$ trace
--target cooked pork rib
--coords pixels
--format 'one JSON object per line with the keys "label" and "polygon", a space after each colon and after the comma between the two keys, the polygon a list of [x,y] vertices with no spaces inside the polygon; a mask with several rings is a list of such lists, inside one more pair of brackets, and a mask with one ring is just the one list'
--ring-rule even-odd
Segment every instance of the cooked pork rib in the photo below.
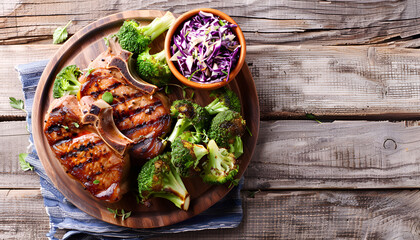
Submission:
{"label": "cooked pork rib", "polygon": [[94,196],[102,200],[110,202],[118,201],[128,190],[128,183],[127,178],[130,163],[128,155],[121,156],[111,149],[102,139],[97,133],[96,126],[83,124],[82,120],[84,115],[83,111],[87,112],[89,107],[84,103],[93,101],[81,101],[80,105],[75,96],[68,95],[53,101],[45,118],[44,132],[51,148],[64,168],[66,172],[77,180]]}
{"label": "cooked pork rib", "polygon": [[107,68],[108,64],[115,56],[110,49],[97,57],[88,67],[94,69],[90,74],[81,76],[79,80],[82,84],[78,97],[88,96],[92,96],[95,100],[100,99],[105,92],[111,92],[114,97],[112,105],[114,112],[114,120],[117,127],[123,134],[135,142],[135,144],[131,150],[130,156],[133,163],[141,160],[153,158],[163,151],[164,146],[160,138],[170,130],[171,117],[170,119],[170,106],[167,97],[159,93],[150,95],[138,89],[128,82],[118,68]]}

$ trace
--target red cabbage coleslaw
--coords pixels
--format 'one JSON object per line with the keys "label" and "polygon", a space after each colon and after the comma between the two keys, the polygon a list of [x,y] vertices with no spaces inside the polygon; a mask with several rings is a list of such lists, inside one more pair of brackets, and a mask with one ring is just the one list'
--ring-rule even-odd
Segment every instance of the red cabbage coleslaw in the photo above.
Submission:
{"label": "red cabbage coleslaw", "polygon": [[174,36],[172,41],[171,52],[172,56],[170,60],[178,62],[178,68],[183,75],[189,80],[200,83],[213,83],[217,82],[228,81],[231,70],[234,69],[237,63],[241,46],[236,39],[236,37],[232,30],[237,26],[219,18],[210,13],[200,11],[199,13],[184,23],[182,27]]}

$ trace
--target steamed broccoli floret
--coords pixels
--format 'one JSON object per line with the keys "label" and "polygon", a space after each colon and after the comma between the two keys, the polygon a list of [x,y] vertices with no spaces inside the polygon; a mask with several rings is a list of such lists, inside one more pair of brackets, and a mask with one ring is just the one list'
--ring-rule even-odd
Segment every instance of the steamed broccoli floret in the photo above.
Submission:
{"label": "steamed broccoli floret", "polygon": [[121,47],[126,50],[131,52],[135,55],[142,53],[152,41],[156,38],[162,33],[168,29],[175,19],[173,15],[169,11],[161,18],[155,18],[149,25],[145,26],[140,26],[136,21],[132,20],[128,20],[124,22],[119,31],[116,35],[118,37],[118,41]]}
{"label": "steamed broccoli floret", "polygon": [[172,150],[171,155],[172,156],[171,161],[173,165],[177,170],[179,174],[183,177],[187,177],[191,175],[191,173],[198,172],[198,164],[201,158],[208,154],[208,150],[203,145],[192,143],[195,139],[191,132],[188,131],[183,133],[174,140],[171,145]]}
{"label": "steamed broccoli floret", "polygon": [[170,153],[164,153],[150,160],[144,164],[138,176],[138,185],[140,197],[144,201],[154,197],[164,198],[174,203],[179,209],[188,210],[190,201],[190,197],[184,185],[180,176],[171,165],[170,161],[171,157]]}
{"label": "steamed broccoli floret", "polygon": [[137,70],[140,77],[144,80],[159,87],[166,85],[170,80],[172,75],[168,65],[166,61],[165,56],[164,50],[154,55],[149,55],[150,48],[146,48],[146,50],[138,56],[137,61]]}
{"label": "steamed broccoli floret", "polygon": [[81,84],[78,80],[79,75],[80,76],[81,72],[79,68],[75,65],[69,65],[62,69],[57,75],[53,85],[53,97],[55,98],[59,98],[65,95],[77,95],[78,91],[79,91]]}
{"label": "steamed broccoli floret", "polygon": [[204,108],[212,115],[229,110],[234,110],[232,111],[240,112],[241,110],[241,104],[239,99],[235,92],[229,89],[225,88],[221,88],[221,89],[214,90],[210,95],[210,97],[215,97],[215,99],[208,105]]}
{"label": "steamed broccoli floret", "polygon": [[203,170],[201,176],[204,182],[212,184],[222,184],[228,181],[232,181],[234,177],[238,172],[239,167],[233,153],[229,153],[227,149],[223,148],[219,148],[214,140],[210,140],[207,146],[209,153],[208,159],[203,165]]}
{"label": "steamed broccoli floret", "polygon": [[173,130],[171,134],[168,138],[168,141],[173,142],[177,136],[178,136],[186,130],[193,126],[197,132],[197,134],[201,134],[208,127],[210,119],[210,115],[204,108],[197,104],[185,99],[179,100],[174,101],[171,107],[171,117],[177,117],[178,119]]}

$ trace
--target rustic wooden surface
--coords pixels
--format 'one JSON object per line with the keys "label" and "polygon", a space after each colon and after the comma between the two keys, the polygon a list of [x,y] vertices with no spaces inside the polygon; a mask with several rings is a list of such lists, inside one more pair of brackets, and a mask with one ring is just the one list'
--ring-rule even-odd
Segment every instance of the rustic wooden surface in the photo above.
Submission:
{"label": "rustic wooden surface", "polygon": [[[261,115],[260,135],[254,156],[245,175],[245,186],[242,192],[244,219],[239,228],[166,235],[159,238],[172,239],[307,239],[420,239],[420,143],[420,59],[419,41],[420,5],[416,0],[402,0],[364,1],[360,0],[332,1],[287,0],[283,1],[213,1],[209,2],[185,1],[117,1],[110,3],[100,1],[3,0],[0,9],[0,77],[3,86],[0,90],[0,209],[3,214],[0,223],[0,239],[43,239],[49,228],[48,219],[44,209],[37,175],[20,170],[17,155],[25,151],[28,144],[28,134],[25,128],[24,112],[10,108],[7,97],[23,98],[21,86],[14,68],[17,64],[50,58],[59,47],[51,44],[52,33],[56,27],[73,20],[68,33],[73,34],[84,26],[101,17],[120,11],[132,9],[146,9],[169,10],[178,14],[197,7],[213,7],[226,12],[240,24],[247,40],[247,63],[252,72],[260,99]],[[308,113],[314,114],[322,123],[306,119]],[[61,236],[66,232],[62,230],[56,236]]]}

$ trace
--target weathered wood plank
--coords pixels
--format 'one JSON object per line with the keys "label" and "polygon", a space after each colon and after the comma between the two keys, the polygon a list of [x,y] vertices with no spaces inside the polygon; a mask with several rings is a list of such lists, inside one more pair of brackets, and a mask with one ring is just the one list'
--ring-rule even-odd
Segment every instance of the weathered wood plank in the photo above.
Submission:
{"label": "weathered wood plank", "polygon": [[[49,232],[49,220],[45,210],[41,193],[39,189],[27,190],[14,190],[0,189],[0,208],[3,216],[0,219],[0,239],[46,239],[46,233]],[[64,231],[59,231],[55,237],[59,237],[63,235]]]}
{"label": "weathered wood plank", "polygon": [[420,119],[420,79],[419,56],[420,50],[412,50],[400,48],[372,47],[332,47],[302,46],[297,47],[287,46],[272,46],[258,45],[249,47],[247,51],[247,60],[254,78],[260,100],[261,116],[267,118],[304,117],[306,113],[312,113],[318,116],[334,119],[356,118],[361,119],[400,119],[409,118]]}
{"label": "weathered wood plank", "polygon": [[[278,46],[257,45],[247,47],[247,61],[250,66],[257,88],[260,102],[262,119],[273,118],[302,118],[307,113],[313,113],[321,118],[338,119],[354,118],[361,119],[420,119],[420,60],[419,56],[420,50],[416,49],[359,46],[355,47],[321,47],[308,45],[304,46]],[[59,47],[55,45],[25,45],[23,46],[0,46],[0,56],[12,56],[0,59],[0,80],[5,87],[0,88],[0,118],[5,119],[15,116],[24,116],[23,112],[10,108],[8,102],[8,96],[22,97],[21,85],[13,68],[16,64],[49,58]],[[27,52],[32,53],[29,57]]]}
{"label": "weathered wood plank", "polygon": [[[351,188],[420,188],[420,127],[418,122],[410,123],[398,122],[394,123],[388,122],[346,121],[319,124],[314,121],[297,121],[286,120],[274,122],[261,121],[260,135],[254,155],[245,174],[245,189],[306,189],[333,188],[337,189]],[[39,181],[36,174],[28,172],[23,173],[19,166],[17,158],[18,154],[26,151],[28,136],[26,132],[24,122],[0,122],[0,146],[4,146],[0,154],[0,188],[39,188]],[[8,147],[11,143],[15,144],[13,148]]]}
{"label": "weathered wood plank", "polygon": [[416,38],[420,31],[417,27],[419,23],[419,3],[414,0],[394,1],[390,0],[382,1],[364,1],[360,0],[344,1],[313,1],[309,0],[267,1],[250,1],[244,2],[239,0],[227,1],[218,0],[204,3],[190,0],[186,1],[144,1],[140,3],[135,1],[124,0],[113,3],[99,3],[95,0],[83,1],[50,0],[46,1],[34,0],[19,1],[14,0],[6,2],[0,10],[0,44],[10,44],[23,43],[51,38],[52,33],[56,27],[64,25],[70,20],[74,20],[75,24],[69,28],[71,34],[101,17],[124,10],[143,9],[169,10],[175,13],[182,13],[188,10],[204,6],[220,9],[235,18],[245,32],[245,36],[250,44],[273,43],[289,43],[297,44],[306,43],[326,45],[333,45],[378,43]]}
{"label": "weathered wood plank", "polygon": [[255,198],[250,198],[243,194],[244,204],[244,218],[242,224],[236,229],[217,230],[177,234],[164,236],[158,239],[418,239],[420,235],[419,218],[420,214],[419,201],[420,193],[417,191],[359,191],[345,192],[341,191],[335,192],[328,191],[278,192],[264,192],[256,194]]}
{"label": "weathered wood plank", "polygon": [[289,121],[261,122],[260,135],[255,152],[245,175],[245,189],[267,189],[350,188],[418,188],[420,184],[420,129],[418,122],[406,127],[405,123],[350,121],[339,121],[319,124],[314,121]]}
{"label": "weathered wood plank", "polygon": [[35,173],[30,171],[24,172],[20,167],[18,159],[19,153],[26,153],[29,142],[29,135],[26,129],[26,122],[22,121],[16,121],[12,122],[0,122],[0,144],[1,148],[0,155],[0,188],[39,188],[39,177]]}
{"label": "weathered wood plank", "polygon": [[[194,232],[160,236],[154,239],[307,239],[418,239],[420,235],[419,225],[420,217],[420,192],[417,190],[407,191],[354,191],[350,192],[340,191],[294,191],[262,192],[255,194],[254,198],[248,197],[249,193],[245,191],[242,193],[244,214],[244,218],[240,226],[235,229],[225,229]],[[42,199],[39,190],[0,190],[0,197],[2,217],[0,221],[0,239],[44,239],[49,227],[48,218],[43,207]],[[62,231],[56,236],[59,237]]]}
{"label": "weathered wood plank", "polygon": [[26,45],[4,46],[0,46],[0,81],[2,85],[0,88],[0,119],[5,120],[9,119],[12,120],[17,117],[22,117],[26,115],[23,111],[11,108],[9,104],[9,97],[14,97],[18,99],[23,99],[22,85],[18,78],[18,74],[14,69],[16,65],[50,58],[59,47],[59,46],[50,44],[52,45]]}

